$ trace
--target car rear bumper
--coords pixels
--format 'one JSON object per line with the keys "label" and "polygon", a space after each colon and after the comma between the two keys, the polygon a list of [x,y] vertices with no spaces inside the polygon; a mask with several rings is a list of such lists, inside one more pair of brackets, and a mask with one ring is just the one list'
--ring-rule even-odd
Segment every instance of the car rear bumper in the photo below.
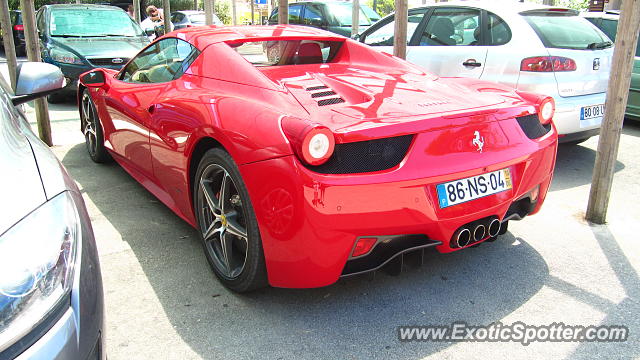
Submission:
{"label": "car rear bumper", "polygon": [[[459,159],[454,163],[447,159],[446,149],[427,149],[439,153],[434,159],[445,159],[438,163],[425,159],[420,149],[427,147],[434,137],[417,135],[406,158],[396,169],[368,174],[338,175],[319,174],[306,169],[293,155],[240,166],[247,185],[260,230],[270,284],[274,286],[303,288],[324,286],[334,283],[342,274],[358,237],[383,237],[404,239],[409,245],[397,246],[397,251],[403,251],[407,246],[419,248],[433,245],[440,253],[460,250],[450,244],[454,233],[463,226],[480,219],[493,218],[504,220],[507,215],[514,219],[538,212],[550,185],[556,156],[557,138],[553,130],[536,141],[515,142],[495,156],[488,151],[484,155],[477,153],[463,153],[449,154],[449,159]],[[512,189],[457,205],[439,208],[437,184],[499,170],[509,167],[513,182]],[[533,189],[539,189],[537,201],[529,201]],[[415,235],[422,239],[406,238]],[[504,132],[515,130],[505,127]],[[492,141],[501,142],[493,136]]]}
{"label": "car rear bumper", "polygon": [[566,135],[576,133],[588,134],[590,130],[599,129],[603,120],[603,116],[587,120],[580,120],[581,113],[581,109],[586,106],[604,104],[606,99],[606,93],[597,93],[588,95],[565,97],[553,96],[556,103],[556,111],[554,117],[554,123],[560,135]]}

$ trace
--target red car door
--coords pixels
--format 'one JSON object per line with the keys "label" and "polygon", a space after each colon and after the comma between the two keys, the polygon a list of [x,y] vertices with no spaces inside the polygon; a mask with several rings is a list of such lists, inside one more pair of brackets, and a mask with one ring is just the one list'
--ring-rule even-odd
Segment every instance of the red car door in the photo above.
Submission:
{"label": "red car door", "polygon": [[111,86],[105,93],[105,104],[113,126],[112,131],[106,135],[106,139],[112,146],[114,151],[147,177],[152,177],[153,171],[149,142],[149,127],[151,115],[154,110],[152,105],[154,100],[167,84],[132,84],[122,81],[113,81]]}
{"label": "red car door", "polygon": [[176,44],[183,41],[173,38],[167,38],[152,44],[141,52],[128,63],[120,75],[118,80],[113,81],[111,86],[106,92],[104,97],[107,110],[113,126],[112,131],[106,134],[106,140],[111,144],[113,151],[124,158],[147,178],[154,178],[153,166],[150,147],[150,125],[152,121],[153,115],[157,108],[156,100],[171,83],[182,66],[181,61],[177,61],[178,57]]}

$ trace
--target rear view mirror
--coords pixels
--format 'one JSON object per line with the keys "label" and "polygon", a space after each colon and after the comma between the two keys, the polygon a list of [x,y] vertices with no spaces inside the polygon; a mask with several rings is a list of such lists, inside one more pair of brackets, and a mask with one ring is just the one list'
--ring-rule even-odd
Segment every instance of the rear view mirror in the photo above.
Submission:
{"label": "rear view mirror", "polygon": [[83,84],[89,87],[102,87],[105,83],[105,75],[103,71],[99,70],[94,70],[89,72],[88,72],[81,75],[80,79]]}
{"label": "rear view mirror", "polygon": [[146,28],[145,33],[147,36],[151,36],[155,34],[155,33],[154,29],[147,29]]}
{"label": "rear view mirror", "polygon": [[12,98],[13,105],[17,105],[50,94],[61,89],[65,86],[65,79],[60,69],[52,64],[36,62],[25,62],[19,64],[17,68],[15,97]]}

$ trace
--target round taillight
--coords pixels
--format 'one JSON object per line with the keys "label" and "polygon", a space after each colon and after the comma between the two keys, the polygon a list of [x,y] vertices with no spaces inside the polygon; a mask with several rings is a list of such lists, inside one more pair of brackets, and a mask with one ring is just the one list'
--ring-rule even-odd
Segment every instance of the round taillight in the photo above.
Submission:
{"label": "round taillight", "polygon": [[538,109],[539,119],[541,124],[545,125],[550,123],[554,115],[555,111],[555,103],[552,97],[546,97],[540,104]]}
{"label": "round taillight", "polygon": [[314,166],[320,165],[326,162],[332,156],[335,146],[335,140],[332,132],[328,128],[322,127],[314,127],[306,134],[302,143],[301,146],[303,160],[308,164]]}

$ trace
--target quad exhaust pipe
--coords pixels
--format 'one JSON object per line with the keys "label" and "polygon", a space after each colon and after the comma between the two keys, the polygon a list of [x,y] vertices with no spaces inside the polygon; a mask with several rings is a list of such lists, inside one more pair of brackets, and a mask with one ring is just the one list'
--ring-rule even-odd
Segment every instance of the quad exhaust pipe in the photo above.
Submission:
{"label": "quad exhaust pipe", "polygon": [[473,235],[474,241],[479,241],[485,238],[486,234],[486,229],[484,225],[480,224],[476,226],[473,232]]}
{"label": "quad exhaust pipe", "polygon": [[459,232],[458,230],[457,237],[456,235],[455,240],[457,247],[462,247],[466,246],[470,243],[471,239],[471,234],[470,230],[466,228],[462,228]]}
{"label": "quad exhaust pipe", "polygon": [[506,224],[503,225],[501,221],[496,217],[489,217],[483,219],[477,220],[463,226],[457,230],[451,240],[451,247],[458,248],[464,247],[472,243],[481,241],[488,237],[487,241],[494,241],[501,232],[504,225],[506,230]]}
{"label": "quad exhaust pipe", "polygon": [[498,236],[499,232],[500,234],[501,225],[501,221],[496,218],[491,221],[491,222],[488,229],[489,236],[494,237]]}

